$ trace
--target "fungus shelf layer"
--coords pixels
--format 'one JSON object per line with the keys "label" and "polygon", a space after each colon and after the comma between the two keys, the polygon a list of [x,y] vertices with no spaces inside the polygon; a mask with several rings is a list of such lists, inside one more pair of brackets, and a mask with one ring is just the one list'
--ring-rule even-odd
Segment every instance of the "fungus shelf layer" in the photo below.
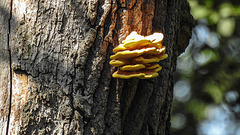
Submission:
{"label": "fungus shelf layer", "polygon": [[129,79],[133,77],[136,77],[142,79],[146,79],[153,78],[158,76],[158,72],[163,68],[158,64],[159,61],[167,58],[168,56],[169,55],[165,54],[166,47],[161,45],[161,43],[163,39],[163,34],[161,33],[155,33],[151,35],[145,37],[138,34],[136,33],[138,32],[133,31],[122,43],[113,49],[113,51],[115,54],[110,56],[111,61],[109,62],[111,66],[119,67],[117,71],[113,73],[112,77],[116,78]]}

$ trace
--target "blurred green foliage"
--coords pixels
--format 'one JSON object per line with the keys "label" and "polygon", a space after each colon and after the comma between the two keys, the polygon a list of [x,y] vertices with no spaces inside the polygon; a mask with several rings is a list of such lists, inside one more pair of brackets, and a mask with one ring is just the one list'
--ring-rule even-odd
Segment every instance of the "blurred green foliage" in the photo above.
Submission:
{"label": "blurred green foliage", "polygon": [[174,98],[172,116],[172,134],[175,135],[240,135],[240,1],[232,0],[188,0],[191,7],[191,12],[197,23],[196,27],[193,31],[193,35],[189,45],[184,54],[179,57],[177,63],[177,70],[175,75],[176,81],[174,89]]}

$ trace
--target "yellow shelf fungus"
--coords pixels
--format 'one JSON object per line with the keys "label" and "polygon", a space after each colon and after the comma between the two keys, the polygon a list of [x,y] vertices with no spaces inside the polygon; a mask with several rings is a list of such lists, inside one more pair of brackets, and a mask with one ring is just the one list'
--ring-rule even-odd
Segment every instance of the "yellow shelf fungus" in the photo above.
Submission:
{"label": "yellow shelf fungus", "polygon": [[139,49],[144,47],[152,43],[148,40],[146,39],[140,39],[142,40],[134,41],[134,40],[130,42],[131,41],[124,43],[126,44],[121,44],[115,48],[113,50],[114,54],[115,53],[119,51],[128,50]]}
{"label": "yellow shelf fungus", "polygon": [[143,54],[147,55],[145,54],[160,53],[160,50],[153,47],[150,48],[146,48],[138,50],[132,50],[134,51],[127,50],[119,52],[118,52],[114,55],[110,56],[110,59],[119,59],[119,58],[123,59],[136,57],[141,55]]}
{"label": "yellow shelf fungus", "polygon": [[119,60],[112,60],[108,63],[111,65],[117,67],[124,65],[126,62]]}
{"label": "yellow shelf fungus", "polygon": [[144,70],[134,71],[125,71],[119,70],[115,72],[114,72],[112,76],[115,78],[129,79],[133,77],[137,77],[141,79],[145,79],[152,78],[158,76],[158,73],[154,71],[149,71],[145,70],[144,72]]}
{"label": "yellow shelf fungus", "polygon": [[122,43],[113,49],[114,55],[110,56],[111,61],[109,62],[111,66],[119,67],[118,71],[114,72],[112,76],[115,78],[129,79],[133,77],[136,77],[142,79],[146,79],[153,78],[158,76],[157,72],[161,70],[163,68],[158,64],[156,63],[160,61],[161,60],[165,59],[169,56],[165,53],[166,47],[162,46],[163,34],[161,33],[155,33],[151,35],[145,37],[138,34],[134,31],[128,36],[126,38]]}
{"label": "yellow shelf fungus", "polygon": [[146,67],[142,64],[136,64],[134,65],[126,65],[122,67],[120,67],[120,70],[124,70],[123,71],[125,70],[128,71],[133,71],[145,68]]}
{"label": "yellow shelf fungus", "polygon": [[149,64],[151,65],[146,65],[145,69],[161,69],[159,71],[163,68],[158,64]]}

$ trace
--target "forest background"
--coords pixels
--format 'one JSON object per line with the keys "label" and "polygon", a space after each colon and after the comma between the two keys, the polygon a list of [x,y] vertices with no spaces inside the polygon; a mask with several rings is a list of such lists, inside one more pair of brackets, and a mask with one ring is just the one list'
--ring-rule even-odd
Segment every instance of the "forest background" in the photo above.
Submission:
{"label": "forest background", "polygon": [[190,134],[207,135],[240,135],[240,62],[240,1],[232,0],[188,0],[191,7],[191,13],[196,21],[196,25],[193,31],[193,35],[189,45],[185,52],[178,58],[177,67],[177,71],[175,75],[174,98],[172,118],[172,135],[186,135]]}

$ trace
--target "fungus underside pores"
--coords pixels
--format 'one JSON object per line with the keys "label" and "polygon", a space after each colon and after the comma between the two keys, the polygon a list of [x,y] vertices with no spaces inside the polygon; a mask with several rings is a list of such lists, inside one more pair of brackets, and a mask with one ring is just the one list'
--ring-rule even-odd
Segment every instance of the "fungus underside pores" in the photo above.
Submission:
{"label": "fungus underside pores", "polygon": [[163,34],[161,33],[155,33],[151,35],[147,36],[142,36],[133,31],[130,35],[129,34],[123,42],[112,50],[115,54],[110,56],[111,61],[108,63],[113,66],[118,67],[118,70],[113,73],[111,77],[125,79],[129,79],[133,77],[136,77],[142,79],[146,79],[153,78],[158,76],[157,72],[161,70],[162,68],[158,63],[159,61],[167,58],[168,56],[169,55],[165,54],[166,47],[161,45],[161,43],[163,39]]}

